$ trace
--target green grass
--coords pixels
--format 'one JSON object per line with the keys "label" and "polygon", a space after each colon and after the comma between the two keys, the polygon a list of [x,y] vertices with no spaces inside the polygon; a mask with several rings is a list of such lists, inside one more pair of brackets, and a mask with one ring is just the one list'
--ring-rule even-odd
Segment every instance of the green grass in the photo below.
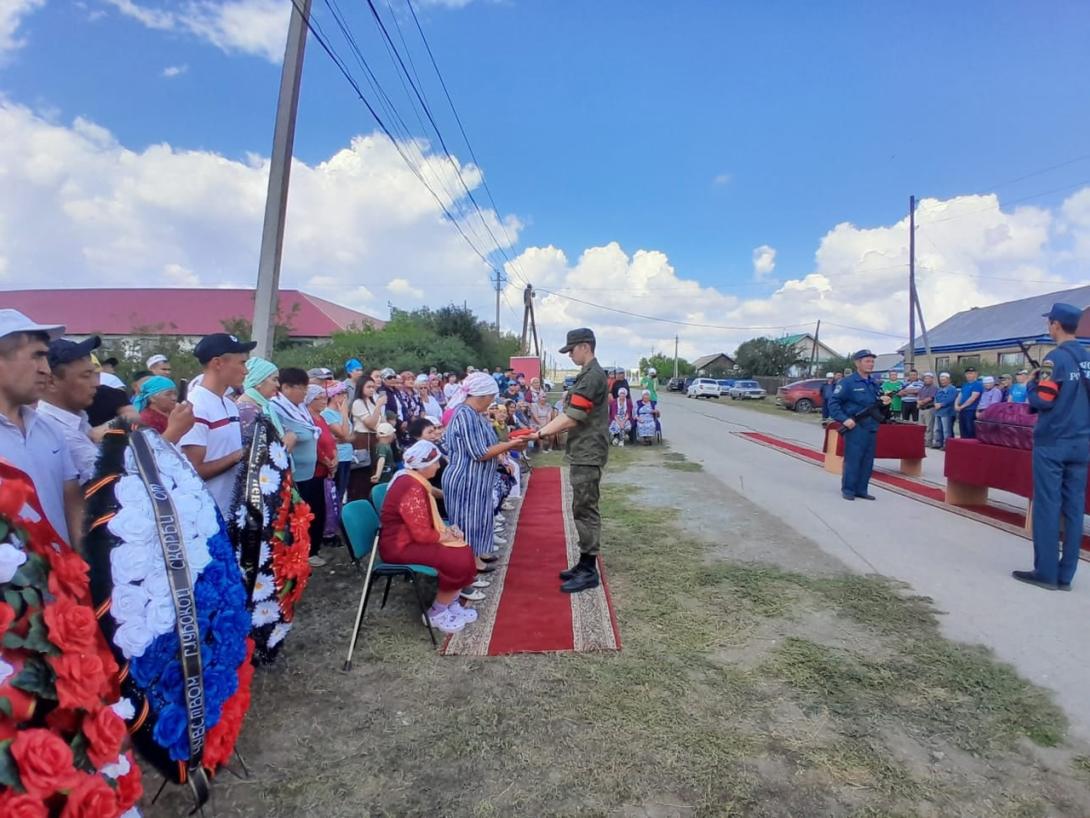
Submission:
{"label": "green grass", "polygon": [[[602,494],[603,546],[624,647],[618,653],[509,656],[499,658],[439,657],[432,651],[413,614],[410,592],[398,582],[385,610],[369,610],[352,674],[338,672],[360,581],[346,569],[316,573],[282,663],[258,674],[242,749],[253,771],[250,781],[217,778],[217,813],[235,816],[354,818],[363,814],[471,816],[607,816],[634,814],[717,816],[914,816],[927,807],[938,814],[1029,815],[1055,800],[1051,780],[1029,769],[1003,793],[974,769],[946,771],[937,779],[912,772],[887,739],[895,734],[926,748],[940,741],[971,751],[984,762],[1020,771],[1019,740],[1055,745],[1064,733],[1064,717],[1046,696],[982,650],[943,640],[930,603],[879,577],[811,577],[768,564],[712,558],[712,546],[681,529],[677,510],[640,504],[626,480],[647,464],[689,465],[678,452],[615,448]],[[177,789],[149,810],[149,818],[180,814],[186,795]],[[1076,761],[1071,777],[1090,775],[1090,756]],[[559,453],[534,457],[537,466],[557,463]],[[997,803],[995,812],[972,811],[972,804]]]}

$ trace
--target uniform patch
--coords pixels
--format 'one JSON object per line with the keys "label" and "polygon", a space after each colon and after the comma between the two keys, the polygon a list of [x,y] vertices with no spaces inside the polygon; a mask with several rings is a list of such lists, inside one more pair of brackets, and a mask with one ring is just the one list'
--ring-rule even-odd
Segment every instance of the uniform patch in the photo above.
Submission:
{"label": "uniform patch", "polygon": [[582,395],[572,394],[570,402],[571,406],[577,409],[588,411],[593,408],[594,404],[591,400]]}

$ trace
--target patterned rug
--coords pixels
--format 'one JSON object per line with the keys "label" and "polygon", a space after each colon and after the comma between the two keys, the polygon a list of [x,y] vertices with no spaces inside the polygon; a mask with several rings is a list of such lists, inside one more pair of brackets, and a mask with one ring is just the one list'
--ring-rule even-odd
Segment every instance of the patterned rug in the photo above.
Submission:
{"label": "patterned rug", "polygon": [[[1025,527],[1025,511],[1008,505],[994,502],[985,505],[957,506],[945,502],[945,487],[919,479],[875,468],[871,482],[891,491],[960,516],[967,517],[1003,530],[1029,539]],[[794,442],[763,433],[753,432],[733,432],[739,436],[759,444],[764,445],[801,460],[820,466],[824,465],[824,456],[822,452]],[[1080,557],[1084,560],[1090,560],[1090,537],[1084,535]]]}
{"label": "patterned rug", "polygon": [[497,656],[518,653],[611,650],[620,650],[620,638],[603,567],[599,560],[602,583],[598,589],[570,595],[560,592],[558,574],[578,559],[577,537],[570,510],[571,491],[566,468],[535,468],[527,485],[522,503],[508,515],[507,530],[515,532],[513,544],[502,550],[496,571],[488,575],[492,583],[485,593],[488,598],[474,607],[479,613],[478,621],[448,638],[440,651],[445,655]]}

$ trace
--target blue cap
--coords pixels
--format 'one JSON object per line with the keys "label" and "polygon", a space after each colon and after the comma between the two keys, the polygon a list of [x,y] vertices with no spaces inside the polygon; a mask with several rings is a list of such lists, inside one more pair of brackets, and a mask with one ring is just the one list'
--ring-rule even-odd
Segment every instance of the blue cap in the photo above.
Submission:
{"label": "blue cap", "polygon": [[1057,302],[1052,307],[1050,311],[1042,316],[1052,321],[1056,321],[1065,326],[1077,326],[1082,314],[1082,310],[1075,306],[1067,303]]}
{"label": "blue cap", "polygon": [[345,369],[346,373],[350,373],[356,370],[359,370],[363,368],[362,364],[357,358],[348,359],[345,363]]}
{"label": "blue cap", "polygon": [[876,358],[876,354],[868,349],[862,349],[854,353],[853,360],[859,360],[863,358],[869,357]]}

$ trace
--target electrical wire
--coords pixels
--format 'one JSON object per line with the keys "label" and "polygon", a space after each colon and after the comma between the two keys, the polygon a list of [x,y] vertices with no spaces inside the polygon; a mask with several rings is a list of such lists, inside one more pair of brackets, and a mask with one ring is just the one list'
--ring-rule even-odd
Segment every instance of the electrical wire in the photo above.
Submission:
{"label": "electrical wire", "polygon": [[320,24],[315,24],[299,5],[299,0],[292,0],[293,7],[303,20],[311,34],[348,82],[384,134],[391,142],[408,167],[434,198],[445,216],[455,227],[469,246],[493,272],[500,273],[499,269],[476,246],[439,196],[408,157],[399,141],[395,138],[390,129],[363,92],[355,78],[341,57],[330,44],[320,28]]}
{"label": "electrical wire", "polygon": [[[480,163],[470,141],[464,124],[458,112],[449,89],[417,15],[412,0],[405,0],[415,25],[430,61],[472,160],[477,167],[482,167]],[[500,211],[487,180],[482,173],[482,186],[491,205],[498,217]],[[512,239],[503,220],[498,218],[499,224],[509,245],[513,247],[515,243]],[[512,263],[513,271],[523,284],[528,286],[530,284],[513,260]]]}
{"label": "electrical wire", "polygon": [[494,247],[507,261],[512,262],[506,251],[503,245],[495,235],[473,193],[466,183],[460,166],[452,154],[442,133],[420,89],[414,81],[373,0],[365,0],[375,22],[378,26],[388,46],[393,52],[402,72],[432,127],[444,154],[451,165],[463,190],[476,211],[486,231],[492,239]]}
{"label": "electrical wire", "polygon": [[[817,319],[787,324],[748,326],[736,326],[691,322],[643,314],[591,302],[548,289],[537,287],[537,291],[595,308],[636,318],[681,326],[732,331],[776,330],[791,328],[808,327],[814,324]],[[822,318],[824,324],[863,333],[901,339],[902,335],[832,322]]]}

